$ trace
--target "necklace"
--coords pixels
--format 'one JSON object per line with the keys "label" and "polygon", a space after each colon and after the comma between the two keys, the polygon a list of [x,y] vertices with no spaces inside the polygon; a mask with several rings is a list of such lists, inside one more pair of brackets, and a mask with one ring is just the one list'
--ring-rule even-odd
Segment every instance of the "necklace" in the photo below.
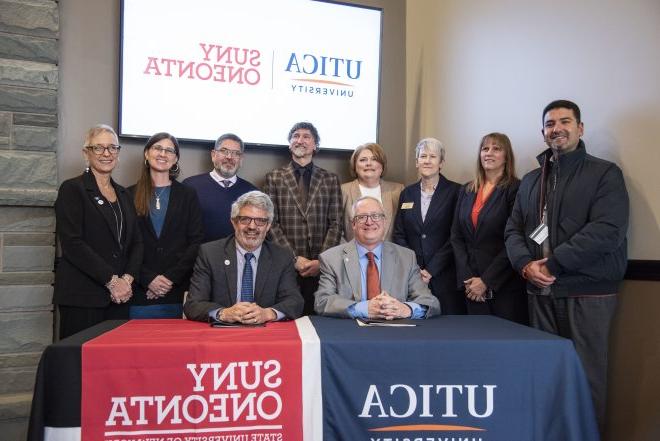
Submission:
{"label": "necklace", "polygon": [[156,209],[159,210],[161,209],[160,200],[160,196],[166,191],[168,187],[166,185],[158,194],[154,189],[154,193],[156,200]]}
{"label": "necklace", "polygon": [[118,233],[117,239],[121,249],[121,238],[123,227],[123,215],[119,198],[116,202],[118,208],[119,216],[115,210],[113,203],[109,203],[111,209],[115,218],[116,224],[117,233]]}

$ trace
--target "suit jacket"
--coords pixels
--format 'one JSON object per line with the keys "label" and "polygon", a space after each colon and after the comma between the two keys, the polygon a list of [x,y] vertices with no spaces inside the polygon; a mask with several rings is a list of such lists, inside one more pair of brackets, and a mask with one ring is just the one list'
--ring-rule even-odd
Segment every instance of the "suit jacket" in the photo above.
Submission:
{"label": "suit jacket", "polygon": [[[362,300],[361,285],[361,273],[355,239],[333,248],[321,254],[320,259],[321,273],[319,287],[315,295],[315,310],[318,314],[346,318],[350,318],[347,308],[351,305]],[[381,273],[381,288],[400,301],[411,301],[428,307],[426,318],[440,313],[440,306],[437,298],[432,295],[427,286],[422,280],[414,253],[410,250],[389,242],[383,242]]]}
{"label": "suit jacket", "polygon": [[275,207],[275,216],[269,234],[270,239],[289,249],[293,255],[300,255],[310,259],[317,259],[320,253],[338,244],[341,237],[342,206],[341,201],[341,191],[337,175],[315,165],[313,166],[306,206],[302,206],[298,196],[298,186],[293,166],[290,162],[287,166],[273,170],[267,174],[263,192],[269,195]]}
{"label": "suit jacket", "polygon": [[[134,292],[132,303],[142,305],[182,303],[183,294],[188,288],[193,266],[203,237],[202,214],[197,195],[194,189],[173,180],[171,186],[167,210],[160,237],[157,236],[149,215],[138,217],[138,224],[143,240],[144,254],[137,285]],[[150,283],[157,275],[163,275],[174,283],[172,290],[163,297],[152,300],[146,300],[146,292]],[[129,190],[134,198],[136,186],[131,186]]]}
{"label": "suit jacket", "polygon": [[476,193],[468,191],[467,185],[461,189],[457,203],[456,214],[452,227],[451,240],[456,262],[457,274],[457,288],[462,289],[464,280],[474,277],[480,277],[488,287],[494,290],[497,298],[506,291],[512,291],[517,295],[524,293],[524,282],[513,269],[506,253],[504,238],[504,231],[506,223],[514,204],[519,185],[519,180],[506,187],[496,187],[489,196],[479,215],[476,229],[473,224],[471,218],[472,207],[476,198]]}
{"label": "suit jacket", "polygon": [[116,219],[102,195],[92,173],[88,171],[77,177],[63,182],[60,187],[55,205],[58,238],[62,253],[56,269],[54,296],[53,304],[94,308],[107,307],[110,303],[109,291],[105,286],[111,279],[113,275],[131,274],[137,280],[142,259],[142,239],[138,228],[133,202],[127,190],[112,181],[124,218],[122,229],[123,242],[119,243],[116,237]]}
{"label": "suit jacket", "polygon": [[[396,217],[393,235],[393,242],[411,249],[415,252],[420,268],[425,269],[435,278],[443,279],[443,286],[448,283],[451,287],[455,286],[455,274],[453,262],[453,252],[450,241],[450,232],[460,185],[441,176],[431,201],[424,221],[422,221],[421,210],[421,190],[419,181],[405,188],[399,198],[399,210]],[[401,209],[403,203],[412,203],[412,207],[408,209]]]}
{"label": "suit jacket", "polygon": [[[230,307],[236,303],[236,294],[238,271],[236,265],[236,247],[234,235],[225,238],[202,244],[194,268],[188,296],[184,308],[185,315],[192,320],[207,321],[209,312],[218,308]],[[275,244],[264,241],[262,245],[258,263],[254,293],[255,303],[264,308],[271,307],[281,312],[289,319],[296,319],[302,314],[303,300],[296,281],[296,274],[289,251]]]}
{"label": "suit jacket", "polygon": [[[395,216],[397,212],[400,193],[404,189],[403,185],[399,183],[381,180],[381,198],[386,217],[385,224],[385,232],[384,240],[388,241],[391,240]],[[353,239],[351,208],[354,202],[362,196],[357,179],[341,185],[344,217],[344,237],[348,241]]]}

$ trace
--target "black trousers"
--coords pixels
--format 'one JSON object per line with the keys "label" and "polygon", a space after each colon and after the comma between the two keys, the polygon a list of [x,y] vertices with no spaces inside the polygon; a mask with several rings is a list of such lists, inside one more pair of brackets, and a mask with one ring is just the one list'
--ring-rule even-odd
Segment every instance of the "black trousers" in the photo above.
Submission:
{"label": "black trousers", "polygon": [[312,277],[302,277],[298,275],[297,280],[304,300],[304,304],[303,315],[314,315],[314,295],[319,286],[320,276]]}
{"label": "black trousers", "polygon": [[559,298],[548,296],[528,294],[528,303],[531,326],[572,340],[578,355],[583,365],[590,387],[596,415],[601,435],[604,433],[604,428],[606,409],[607,386],[608,350],[610,328],[617,304],[617,295],[590,296]]}
{"label": "black trousers", "polygon": [[59,339],[65,338],[106,320],[121,319],[129,319],[129,308],[127,304],[116,304],[112,303],[106,307],[100,308],[82,307],[58,305],[59,317]]}

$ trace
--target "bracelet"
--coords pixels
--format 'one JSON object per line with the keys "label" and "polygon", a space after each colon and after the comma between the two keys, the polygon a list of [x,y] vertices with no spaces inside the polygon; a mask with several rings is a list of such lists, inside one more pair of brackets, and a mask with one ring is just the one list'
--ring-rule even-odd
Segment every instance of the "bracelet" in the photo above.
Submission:
{"label": "bracelet", "polygon": [[105,284],[105,286],[108,290],[112,291],[112,290],[118,282],[119,278],[117,275],[113,275],[109,282]]}

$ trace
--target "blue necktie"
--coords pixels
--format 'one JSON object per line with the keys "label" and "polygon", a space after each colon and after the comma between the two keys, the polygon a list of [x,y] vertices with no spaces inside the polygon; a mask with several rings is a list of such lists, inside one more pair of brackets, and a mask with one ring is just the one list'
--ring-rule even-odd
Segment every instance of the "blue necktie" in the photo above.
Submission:
{"label": "blue necktie", "polygon": [[247,253],[244,255],[245,261],[241,282],[241,301],[246,302],[254,303],[253,286],[253,271],[250,262],[254,255],[251,253]]}

